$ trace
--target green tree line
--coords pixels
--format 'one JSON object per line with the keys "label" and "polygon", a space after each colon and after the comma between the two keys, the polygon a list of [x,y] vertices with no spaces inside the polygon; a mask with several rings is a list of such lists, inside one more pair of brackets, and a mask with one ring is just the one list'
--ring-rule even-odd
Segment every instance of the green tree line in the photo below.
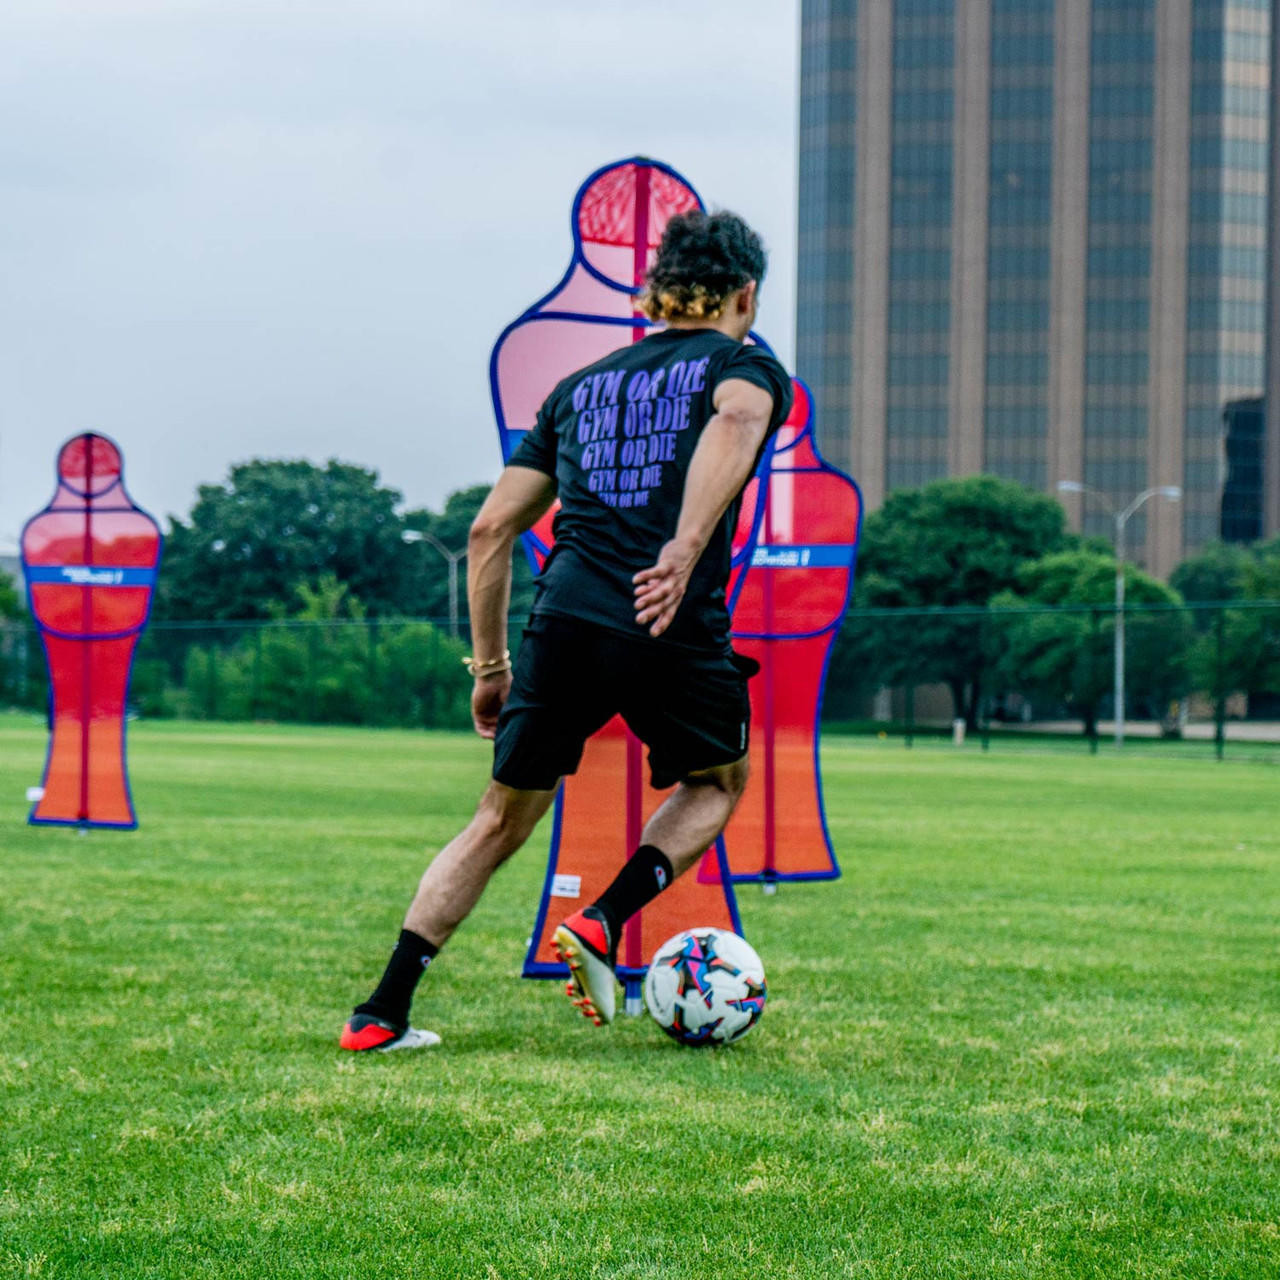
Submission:
{"label": "green tree line", "polygon": [[[381,484],[375,471],[331,459],[323,468],[305,461],[255,460],[233,466],[225,483],[202,485],[188,518],[171,517],[154,616],[157,621],[250,621],[302,615],[308,607],[300,590],[315,590],[329,577],[345,588],[346,599],[370,618],[406,617],[448,619],[448,571],[446,559],[426,539],[407,541],[406,533],[430,534],[451,551],[465,552],[468,530],[488,491],[488,486],[473,486],[450,494],[440,513],[423,508],[402,511],[401,492]],[[524,555],[514,557],[513,610],[528,609],[533,580]],[[459,594],[465,610],[465,588]]]}
{"label": "green tree line", "polygon": [[[476,485],[450,494],[441,510],[404,509],[401,492],[381,484],[376,471],[332,460],[322,467],[305,461],[255,460],[233,466],[223,483],[202,485],[187,517],[171,516],[150,627],[139,644],[131,682],[131,705],[142,715],[425,726],[467,725],[470,684],[461,662],[467,646],[450,634],[448,563],[426,539],[408,540],[405,534],[430,534],[451,551],[465,551],[469,527],[489,489]],[[48,685],[38,644],[23,627],[0,633],[0,701],[43,707]],[[514,557],[513,611],[527,610],[532,600],[532,575],[522,550]],[[0,573],[0,619],[23,616],[13,582]],[[465,559],[460,567],[460,631],[466,634]]]}
{"label": "green tree line", "polygon": [[[448,562],[423,534],[459,552],[488,487],[474,486],[451,493],[440,510],[404,509],[402,495],[369,469],[341,462],[255,460],[233,466],[224,482],[201,486],[189,515],[171,518],[152,627],[140,646],[133,682],[134,701],[143,714],[432,725],[466,723],[465,646],[449,635]],[[1078,719],[1090,733],[1110,696],[1115,562],[1107,545],[1072,534],[1055,499],[1012,482],[981,476],[896,491],[864,523],[853,609],[838,643],[828,681],[827,709],[834,718],[850,715],[878,688],[940,683],[949,687],[956,712],[971,723],[1012,692]],[[1168,585],[1126,565],[1127,681],[1133,706],[1156,714],[1192,689],[1220,699],[1239,692],[1254,698],[1280,690],[1280,611],[1245,606],[1280,599],[1280,538],[1251,547],[1213,545],[1177,568]],[[0,696],[32,702],[39,696],[38,653],[14,642],[12,632],[0,648]],[[520,549],[514,557],[513,617],[523,617],[532,601],[532,576]],[[0,574],[0,618],[21,616],[15,586]],[[1189,608],[1196,601],[1230,605],[1221,611]],[[465,635],[465,561],[459,602]]]}
{"label": "green tree line", "polygon": [[298,612],[288,615],[278,606],[269,618],[247,626],[213,628],[153,627],[144,636],[133,672],[130,700],[142,715],[233,720],[270,720],[413,727],[459,727],[468,724],[470,683],[461,662],[466,647],[437,623],[373,619],[334,576],[326,575],[315,588],[300,586],[297,591]]}
{"label": "green tree line", "polygon": [[[322,467],[303,461],[257,460],[233,466],[223,484],[201,486],[188,519],[171,518],[154,619],[134,674],[133,695],[142,714],[423,726],[466,726],[470,685],[461,662],[467,647],[451,634],[455,620],[466,633],[465,558],[459,566],[459,619],[450,618],[449,566],[430,538],[456,554],[465,552],[469,527],[489,490],[477,485],[450,494],[441,511],[403,508],[402,494],[365,468],[332,460]],[[529,608],[533,578],[522,552],[513,560],[513,608]],[[260,623],[252,628],[208,632],[164,627],[164,623]]]}
{"label": "green tree line", "polygon": [[[828,712],[853,715],[875,688],[941,683],[950,689],[955,713],[975,728],[984,705],[1014,692],[1079,719],[1085,732],[1091,732],[1112,689],[1115,561],[1109,546],[1069,532],[1061,504],[1045,494],[992,476],[940,480],[919,489],[895,491],[863,524],[853,610],[837,643],[828,684]],[[1126,647],[1126,684],[1133,706],[1161,716],[1172,701],[1197,690],[1221,699],[1235,692],[1253,697],[1280,693],[1280,609],[1246,608],[1249,604],[1280,601],[1280,543],[1280,538],[1251,547],[1214,545],[1180,565],[1168,585],[1126,564]],[[1237,604],[1222,610],[1189,608],[1201,602]]]}

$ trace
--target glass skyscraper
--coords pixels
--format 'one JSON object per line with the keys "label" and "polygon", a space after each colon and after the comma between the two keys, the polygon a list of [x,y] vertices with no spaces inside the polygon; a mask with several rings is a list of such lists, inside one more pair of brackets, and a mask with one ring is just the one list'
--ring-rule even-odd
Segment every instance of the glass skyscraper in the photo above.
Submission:
{"label": "glass skyscraper", "polygon": [[1128,527],[1133,553],[1162,575],[1219,532],[1224,478],[1223,404],[1263,391],[1271,16],[1269,0],[802,0],[798,370],[815,388],[823,449],[855,474],[873,508],[893,489],[947,476],[991,472],[1055,493],[1058,480],[1080,481],[1095,493],[1063,495],[1076,526],[1106,536],[1109,514],[1148,486],[1179,485],[1184,501],[1150,503]]}

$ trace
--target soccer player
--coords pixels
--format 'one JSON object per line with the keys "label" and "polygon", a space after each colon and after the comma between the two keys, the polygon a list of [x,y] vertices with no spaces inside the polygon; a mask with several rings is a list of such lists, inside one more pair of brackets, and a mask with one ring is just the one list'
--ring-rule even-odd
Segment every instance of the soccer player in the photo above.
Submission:
{"label": "soccer player", "polygon": [[[554,946],[571,971],[573,1003],[597,1025],[613,1021],[617,945],[624,922],[694,864],[725,827],[747,780],[750,661],[733,654],[725,595],[739,495],[791,405],[791,380],[771,354],[744,341],[754,321],[767,259],[759,237],[734,214],[689,212],[669,221],[642,296],[643,311],[666,327],[566,378],[550,393],[469,531],[468,595],[474,647],[472,710],[476,730],[495,742],[492,779],[470,824],[428,865],[380,983],[342,1029],[341,1046],[356,1051],[418,1048],[440,1042],[436,1034],[410,1026],[410,1004],[422,973],[475,905],[495,870],[522,845],[551,803],[561,778],[576,771],[586,740],[618,712],[647,747],[653,786],[676,789],[645,825],[639,848],[596,902],[574,913],[555,930]],[[538,581],[535,601],[513,672],[506,641],[513,544],[559,496],[554,544]]]}

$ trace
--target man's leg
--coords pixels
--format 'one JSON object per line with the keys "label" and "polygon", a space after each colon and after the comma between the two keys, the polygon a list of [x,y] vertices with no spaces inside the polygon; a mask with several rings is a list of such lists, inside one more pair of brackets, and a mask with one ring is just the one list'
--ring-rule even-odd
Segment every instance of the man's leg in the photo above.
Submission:
{"label": "man's leg", "polygon": [[423,875],[404,922],[402,931],[380,983],[368,1000],[356,1008],[343,1031],[341,1047],[357,1050],[420,1047],[437,1042],[438,1037],[409,1028],[409,1011],[416,985],[424,970],[475,905],[496,868],[521,847],[554,798],[555,790],[521,791],[492,780],[468,826],[438,853]]}
{"label": "man's leg", "polygon": [[424,873],[403,925],[431,942],[439,950],[477,903],[489,879],[499,866],[522,846],[555,797],[555,790],[519,791],[496,781],[491,781],[470,823],[457,837],[442,849]]}
{"label": "man's leg", "polygon": [[749,774],[746,756],[730,764],[690,773],[646,823],[639,848],[596,902],[574,914],[555,931],[554,944],[572,973],[571,994],[577,1007],[599,1025],[613,1020],[616,1003],[614,968],[618,941],[625,922],[695,864],[723,831],[744,789]]}
{"label": "man's leg", "polygon": [[689,774],[648,821],[642,833],[642,843],[661,848],[671,862],[673,878],[678,878],[697,862],[725,828],[745,788],[748,777],[748,758],[744,756],[733,763]]}

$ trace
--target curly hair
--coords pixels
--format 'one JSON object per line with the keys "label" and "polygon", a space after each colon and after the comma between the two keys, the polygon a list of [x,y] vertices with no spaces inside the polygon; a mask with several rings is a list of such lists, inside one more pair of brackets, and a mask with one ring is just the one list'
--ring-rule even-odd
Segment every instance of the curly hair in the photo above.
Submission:
{"label": "curly hair", "polygon": [[674,216],[665,228],[654,265],[648,273],[640,300],[641,309],[650,319],[663,321],[718,320],[728,296],[752,280],[762,283],[767,265],[767,256],[760,238],[741,217],[723,210],[710,215],[694,210]]}

